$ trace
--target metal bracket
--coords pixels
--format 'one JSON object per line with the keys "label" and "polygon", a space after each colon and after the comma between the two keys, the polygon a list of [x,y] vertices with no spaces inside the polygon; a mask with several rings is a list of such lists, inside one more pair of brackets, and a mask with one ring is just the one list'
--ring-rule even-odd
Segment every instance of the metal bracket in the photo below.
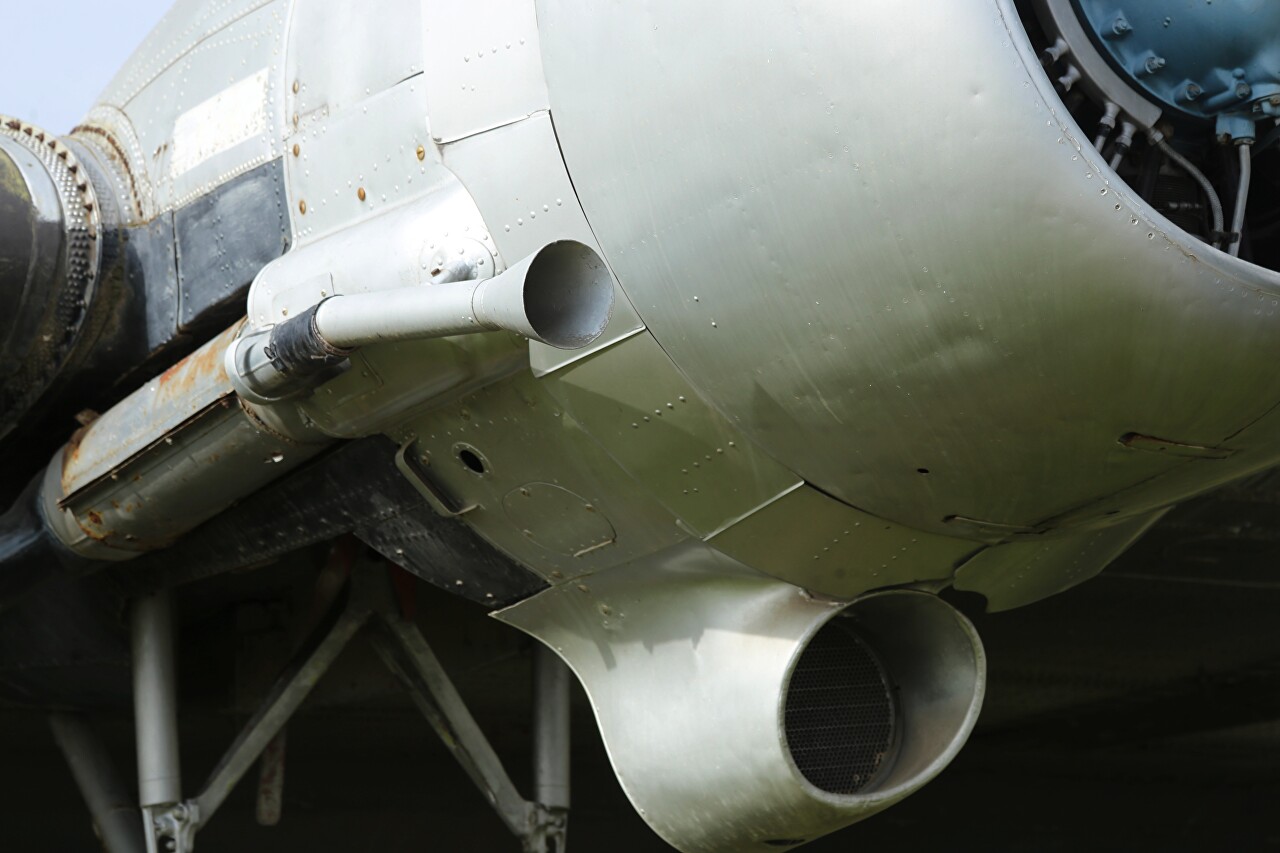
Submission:
{"label": "metal bracket", "polygon": [[287,665],[251,719],[246,724],[195,797],[171,806],[149,810],[148,825],[171,853],[192,853],[195,830],[207,823],[354,636],[375,616],[380,628],[371,638],[380,657],[405,686],[411,697],[451,753],[482,792],[509,830],[521,840],[525,853],[564,853],[568,808],[550,807],[523,798],[415,623],[401,616],[389,581],[367,566],[352,570],[345,604],[335,619]]}

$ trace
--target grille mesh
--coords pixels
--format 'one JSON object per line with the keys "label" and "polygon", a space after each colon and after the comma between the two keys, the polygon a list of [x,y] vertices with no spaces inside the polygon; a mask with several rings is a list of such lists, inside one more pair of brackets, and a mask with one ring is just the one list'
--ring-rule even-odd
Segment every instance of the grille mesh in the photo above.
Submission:
{"label": "grille mesh", "polygon": [[890,760],[895,740],[896,711],[888,677],[873,651],[842,619],[836,618],[818,631],[797,661],[786,696],[784,726],[787,745],[799,770],[809,782],[826,792],[851,795],[863,789]]}

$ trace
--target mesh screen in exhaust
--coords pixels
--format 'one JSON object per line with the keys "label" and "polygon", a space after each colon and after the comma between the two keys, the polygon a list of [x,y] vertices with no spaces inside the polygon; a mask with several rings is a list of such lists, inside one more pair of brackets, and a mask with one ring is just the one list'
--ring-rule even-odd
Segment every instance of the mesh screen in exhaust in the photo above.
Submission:
{"label": "mesh screen in exhaust", "polygon": [[871,648],[839,617],[819,630],[798,659],[787,690],[784,727],[787,745],[799,770],[811,784],[829,793],[854,794],[865,788],[890,761],[895,743],[896,711],[889,678]]}

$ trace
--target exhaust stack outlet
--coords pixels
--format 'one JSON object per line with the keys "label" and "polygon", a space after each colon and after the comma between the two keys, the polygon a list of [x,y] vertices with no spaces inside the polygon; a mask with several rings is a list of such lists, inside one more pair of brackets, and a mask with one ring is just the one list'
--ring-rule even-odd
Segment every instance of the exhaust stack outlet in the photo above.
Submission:
{"label": "exhaust stack outlet", "polygon": [[[564,584],[501,611],[496,618],[528,632],[558,652],[580,679],[592,703],[610,759],[632,804],[658,834],[682,853],[762,853],[790,849],[872,815],[913,793],[939,774],[957,754],[976,722],[985,688],[985,656],[975,630],[964,616],[932,593],[904,590],[873,592],[851,602],[821,601],[782,581],[727,571],[723,557],[712,561],[695,546],[681,546],[657,568],[635,564],[595,574],[588,585]],[[605,606],[617,615],[601,619]]]}
{"label": "exhaust stack outlet", "polygon": [[560,349],[578,349],[594,341],[604,331],[613,308],[613,282],[603,260],[588,245],[567,240],[550,243],[493,278],[410,286],[365,293],[335,295],[283,323],[245,336],[228,350],[229,370],[239,390],[251,399],[266,402],[288,395],[314,382],[361,346],[384,342],[448,336],[503,329]]}

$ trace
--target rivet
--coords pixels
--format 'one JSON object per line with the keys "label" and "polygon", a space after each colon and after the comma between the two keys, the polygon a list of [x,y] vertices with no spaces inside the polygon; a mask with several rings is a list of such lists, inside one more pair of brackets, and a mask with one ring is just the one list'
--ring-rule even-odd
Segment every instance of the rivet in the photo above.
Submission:
{"label": "rivet", "polygon": [[292,152],[293,156],[298,157],[300,154],[300,144],[295,143],[292,148]]}
{"label": "rivet", "polygon": [[305,200],[299,200],[299,210],[301,214],[305,214],[307,206]]}
{"label": "rivet", "polygon": [[423,146],[419,145],[416,150],[417,159],[420,161],[424,161],[426,152]]}
{"label": "rivet", "polygon": [[358,198],[362,201],[366,200],[366,192],[364,188],[360,187],[357,191]]}
{"label": "rivet", "polygon": [[300,85],[299,81],[295,79],[292,84],[292,90],[296,95],[300,90]]}

